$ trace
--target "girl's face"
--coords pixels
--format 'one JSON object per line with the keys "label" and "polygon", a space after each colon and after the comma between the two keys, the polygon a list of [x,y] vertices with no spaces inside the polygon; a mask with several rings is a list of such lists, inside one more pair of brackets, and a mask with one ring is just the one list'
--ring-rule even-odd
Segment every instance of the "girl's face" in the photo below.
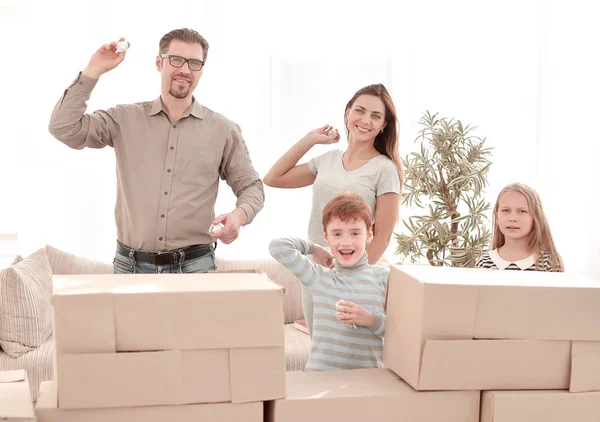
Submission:
{"label": "girl's face", "polygon": [[374,142],[375,138],[385,126],[385,106],[383,102],[379,97],[365,94],[358,97],[347,112],[347,123],[349,135],[354,141],[361,142]]}
{"label": "girl's face", "polygon": [[495,216],[498,227],[506,239],[519,240],[527,237],[533,228],[533,217],[527,199],[522,193],[512,190],[508,190],[501,195],[498,202],[498,209]]}

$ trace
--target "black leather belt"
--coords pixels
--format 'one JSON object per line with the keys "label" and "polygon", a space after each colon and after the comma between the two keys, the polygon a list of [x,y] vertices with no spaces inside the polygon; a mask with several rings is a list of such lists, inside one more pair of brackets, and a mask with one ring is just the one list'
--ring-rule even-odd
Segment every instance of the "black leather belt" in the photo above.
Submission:
{"label": "black leather belt", "polygon": [[[213,251],[214,249],[212,245],[193,245],[185,248],[169,251],[145,252],[133,250],[133,255],[136,260],[152,263],[155,265],[171,265],[180,263],[183,255],[185,260],[189,260],[201,257]],[[122,255],[128,257],[132,249],[117,241],[117,252]]]}

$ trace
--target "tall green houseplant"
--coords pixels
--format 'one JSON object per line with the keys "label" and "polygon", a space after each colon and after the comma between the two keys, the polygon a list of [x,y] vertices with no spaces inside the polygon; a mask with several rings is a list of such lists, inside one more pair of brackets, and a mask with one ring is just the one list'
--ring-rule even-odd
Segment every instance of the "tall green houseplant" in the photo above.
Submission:
{"label": "tall green houseplant", "polygon": [[441,118],[426,112],[418,123],[423,126],[414,142],[420,142],[420,152],[412,153],[402,160],[405,171],[405,181],[402,203],[412,207],[416,206],[426,212],[421,215],[415,215],[403,220],[409,234],[394,234],[398,244],[396,252],[403,259],[410,258],[412,262],[418,262],[425,256],[431,266],[442,266],[473,267],[478,257],[487,249],[491,236],[487,214],[491,206],[483,197],[484,189],[487,185],[487,174],[490,166],[491,148],[484,148],[485,138],[476,137],[472,132],[477,128],[463,125],[460,120]]}

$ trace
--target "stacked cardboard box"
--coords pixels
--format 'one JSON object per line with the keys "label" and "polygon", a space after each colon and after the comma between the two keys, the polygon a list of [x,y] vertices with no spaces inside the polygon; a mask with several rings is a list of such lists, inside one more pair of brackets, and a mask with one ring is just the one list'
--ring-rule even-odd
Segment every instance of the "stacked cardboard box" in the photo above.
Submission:
{"label": "stacked cardboard box", "polygon": [[37,407],[38,419],[43,421],[145,420],[163,420],[168,417],[177,420],[239,420],[242,413],[247,421],[261,421],[263,416],[263,401],[285,397],[285,366],[283,328],[283,290],[261,273],[214,273],[190,275],[134,275],[58,276],[54,278],[55,381],[42,386]]}
{"label": "stacked cardboard box", "polygon": [[0,421],[5,421],[9,422],[16,421],[35,421],[34,410],[31,397],[31,393],[26,371],[22,370],[15,370],[13,371],[4,371],[0,372]]}
{"label": "stacked cardboard box", "polygon": [[506,272],[476,269],[443,268],[426,266],[392,266],[389,281],[384,359],[388,369],[371,369],[322,373],[290,373],[286,375],[287,398],[266,403],[267,422],[286,422],[343,420],[347,422],[382,421],[428,421],[535,422],[600,422],[600,282],[567,274],[531,272]]}
{"label": "stacked cardboard box", "polygon": [[265,403],[265,422],[326,422],[333,421],[356,422],[477,422],[479,418],[480,395],[478,391],[417,392],[388,369],[373,368],[342,371],[318,372],[291,372],[286,374],[287,390],[286,398]]}
{"label": "stacked cardboard box", "polygon": [[600,420],[600,306],[600,282],[566,273],[508,272],[422,266],[394,266],[391,270],[388,293],[387,320],[384,358],[385,364],[416,390],[425,391],[450,390],[484,390],[482,405],[482,422]]}

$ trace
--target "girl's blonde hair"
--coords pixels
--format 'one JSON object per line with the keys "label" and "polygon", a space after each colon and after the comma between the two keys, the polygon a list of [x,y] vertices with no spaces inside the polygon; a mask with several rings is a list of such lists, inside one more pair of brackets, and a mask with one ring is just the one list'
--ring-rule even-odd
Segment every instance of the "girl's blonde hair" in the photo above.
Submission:
{"label": "girl's blonde hair", "polygon": [[564,265],[561,257],[556,248],[547,219],[544,212],[541,200],[537,192],[529,186],[519,183],[514,183],[508,185],[502,189],[498,196],[493,212],[493,228],[492,249],[497,249],[504,245],[505,241],[505,237],[499,228],[497,221],[497,214],[499,207],[499,202],[502,195],[508,191],[514,191],[523,194],[527,200],[529,208],[533,221],[532,229],[528,236],[527,246],[536,253],[536,265],[538,270],[542,268],[542,264],[540,259],[544,253],[549,254],[553,272],[564,272]]}

